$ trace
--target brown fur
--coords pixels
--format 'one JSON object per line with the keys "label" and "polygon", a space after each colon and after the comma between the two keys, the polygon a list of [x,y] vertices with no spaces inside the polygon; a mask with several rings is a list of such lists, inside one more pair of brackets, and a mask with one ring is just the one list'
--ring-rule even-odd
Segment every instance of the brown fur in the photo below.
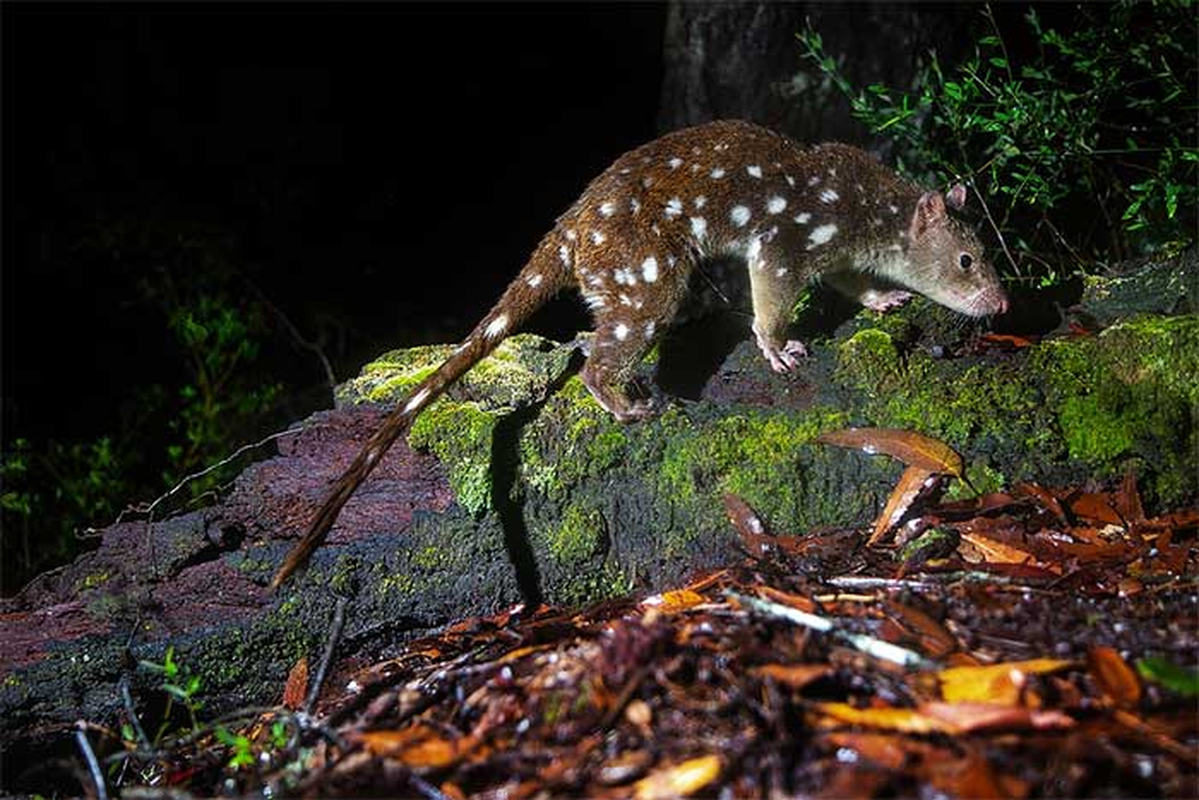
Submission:
{"label": "brown fur", "polygon": [[758,344],[774,370],[792,369],[804,346],[785,337],[790,310],[807,281],[820,278],[874,309],[887,309],[907,299],[907,288],[974,317],[1004,312],[1008,302],[972,231],[946,213],[946,201],[958,208],[965,202],[965,189],[957,186],[946,195],[923,192],[858,149],[838,144],[804,147],[774,132],[743,122],[724,120],[672,133],[623,155],[592,182],[543,239],[525,267],[458,350],[393,411],[334,486],[301,542],[292,550],[272,582],[273,589],[303,563],[324,538],[346,501],[413,418],[563,287],[576,286],[594,315],[595,334],[582,378],[596,400],[622,422],[651,415],[653,402],[631,400],[626,387],[634,367],[676,314],[695,264],[708,256],[731,254],[743,256],[749,269]]}

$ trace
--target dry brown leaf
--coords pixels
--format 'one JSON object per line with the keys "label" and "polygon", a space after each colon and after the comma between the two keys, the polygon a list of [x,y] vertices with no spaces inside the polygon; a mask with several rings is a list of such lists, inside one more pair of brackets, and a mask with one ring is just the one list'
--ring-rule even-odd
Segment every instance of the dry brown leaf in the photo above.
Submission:
{"label": "dry brown leaf", "polygon": [[1056,672],[1073,666],[1075,662],[1056,659],[1034,659],[1021,661],[979,666],[950,667],[937,673],[941,688],[942,698],[948,703],[960,703],[971,702],[1013,706],[1018,704],[1028,675]]}
{"label": "dry brown leaf", "polygon": [[761,596],[774,601],[808,613],[814,613],[818,611],[818,606],[814,601],[807,597],[783,591],[770,586],[760,586],[757,593]]}
{"label": "dry brown leaf", "polygon": [[985,730],[1042,729],[1053,729],[1071,727],[1075,724],[1074,720],[1064,713],[1053,710],[1035,710],[1012,706],[987,703],[964,702],[958,703],[928,702],[920,706],[920,711],[933,721],[938,722],[959,733],[967,733]]}
{"label": "dry brown leaf", "polygon": [[904,471],[891,494],[883,510],[876,521],[873,531],[867,543],[868,547],[875,545],[899,522],[935,473],[921,467],[909,466]]}
{"label": "dry brown leaf", "polygon": [[735,495],[727,493],[723,497],[723,504],[728,518],[738,535],[745,551],[753,555],[764,555],[776,547],[775,537],[769,536],[765,526],[754,510],[744,501]]}
{"label": "dry brown leaf", "polygon": [[290,671],[285,686],[282,702],[285,707],[294,711],[302,707],[306,698],[309,678],[308,661],[306,656],[300,658],[293,666]]}
{"label": "dry brown leaf", "polygon": [[656,800],[660,798],[672,798],[697,792],[717,778],[721,771],[721,761],[717,755],[707,755],[685,761],[681,763],[660,769],[634,784],[634,797],[638,800]]}
{"label": "dry brown leaf", "polygon": [[860,709],[846,703],[831,702],[817,704],[816,707],[826,718],[825,722],[832,722],[850,724],[914,734],[943,733],[955,733],[957,729],[952,723],[929,717],[916,708],[870,708]]}
{"label": "dry brown leaf", "polygon": [[[988,537],[973,533],[961,531],[961,539],[972,546],[979,555],[979,559],[972,559],[968,550],[958,548],[962,555],[967,561],[978,560],[993,564],[1034,564],[1038,562],[1031,553]],[[1056,565],[1043,565],[1048,569],[1059,573],[1061,568]]]}
{"label": "dry brown leaf", "polygon": [[1141,685],[1137,676],[1115,649],[1104,646],[1091,647],[1088,653],[1088,664],[1092,675],[1099,687],[1115,706],[1128,710],[1135,709],[1141,698]]}
{"label": "dry brown leaf", "polygon": [[1068,520],[1064,510],[1059,500],[1050,492],[1034,482],[1017,483],[1014,488],[1016,492],[1032,498],[1042,507],[1052,513],[1061,524],[1068,525]]}
{"label": "dry brown leaf", "polygon": [[957,649],[958,643],[955,637],[939,622],[921,610],[893,601],[887,601],[887,608],[901,621],[904,628],[917,636],[926,654],[933,658],[940,659]]}
{"label": "dry brown leaf", "polygon": [[419,724],[398,730],[367,731],[360,735],[365,748],[374,755],[392,758],[412,768],[443,768],[457,762],[475,743],[469,737],[455,740],[444,738],[438,730]]}
{"label": "dry brown leaf", "polygon": [[1123,525],[1124,521],[1110,503],[1108,495],[1099,493],[1080,493],[1070,499],[1069,504],[1071,510],[1076,516],[1109,524]]}
{"label": "dry brown leaf", "polygon": [[1115,509],[1128,524],[1136,524],[1146,520],[1138,489],[1135,474],[1131,468],[1126,471],[1120,486],[1113,499]]}
{"label": "dry brown leaf", "polygon": [[886,454],[896,458],[913,467],[919,467],[933,473],[962,477],[963,463],[960,455],[947,445],[937,440],[911,431],[881,428],[850,428],[824,433],[816,437],[816,441],[843,447],[860,449],[869,454]]}
{"label": "dry brown leaf", "polygon": [[751,673],[757,676],[772,679],[793,689],[801,689],[811,683],[833,672],[833,666],[826,664],[768,664],[751,669]]}
{"label": "dry brown leaf", "polygon": [[914,754],[925,755],[939,753],[941,749],[922,741],[887,733],[861,732],[830,732],[820,738],[837,748],[847,748],[854,751],[862,758],[888,769],[901,769]]}

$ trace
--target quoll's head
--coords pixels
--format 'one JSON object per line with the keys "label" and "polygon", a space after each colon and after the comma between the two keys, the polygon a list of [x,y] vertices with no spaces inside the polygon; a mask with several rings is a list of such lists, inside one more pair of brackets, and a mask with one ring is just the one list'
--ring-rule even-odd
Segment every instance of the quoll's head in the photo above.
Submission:
{"label": "quoll's head", "polygon": [[909,225],[907,245],[908,260],[912,268],[911,287],[937,302],[963,314],[975,317],[1006,313],[1009,303],[996,273],[986,259],[981,243],[971,227],[948,214],[947,205],[957,210],[965,206],[967,194],[965,186],[956,185],[944,196],[938,192],[926,192],[918,202]]}

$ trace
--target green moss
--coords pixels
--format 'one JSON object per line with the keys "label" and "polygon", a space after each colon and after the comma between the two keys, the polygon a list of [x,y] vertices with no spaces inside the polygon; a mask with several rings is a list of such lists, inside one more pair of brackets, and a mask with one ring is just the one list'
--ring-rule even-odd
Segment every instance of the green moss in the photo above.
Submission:
{"label": "green moss", "polygon": [[[1189,479],[1179,477],[1194,475],[1195,432],[1192,417],[1199,399],[1199,319],[1192,317],[1148,317],[1114,325],[1095,337],[1045,342],[1033,355],[1035,365],[1045,376],[1048,400],[1070,457],[1083,463],[1100,476],[1118,473],[1128,457],[1151,458],[1155,480],[1152,489],[1166,504],[1183,500],[1195,489]],[[1171,441],[1179,443],[1172,451],[1161,446]]]}
{"label": "green moss", "polygon": [[79,591],[96,588],[104,584],[111,578],[110,572],[104,571],[97,573],[89,574],[78,580],[76,584],[76,590]]}
{"label": "green moss", "polygon": [[601,553],[606,539],[606,528],[602,514],[596,509],[572,504],[562,516],[561,522],[548,537],[548,549],[551,556],[561,565],[566,568],[584,563]]}
{"label": "green moss", "polygon": [[945,500],[954,501],[1002,491],[1008,482],[1004,474],[994,469],[987,463],[981,460],[977,460],[966,465],[965,474],[968,481],[953,480],[945,493]]}
{"label": "green moss", "polygon": [[[732,493],[742,498],[766,519],[799,520],[821,512],[810,504],[809,487],[803,486],[797,468],[802,451],[820,432],[845,426],[848,418],[845,412],[820,407],[802,415],[762,412],[728,416],[708,424],[674,432],[667,439],[658,479],[665,494],[679,504],[693,505],[698,501],[703,508],[702,516],[719,519],[719,503],[724,493]],[[674,550],[687,544],[686,538],[695,532],[682,531],[678,540],[667,542],[667,550]]]}
{"label": "green moss", "polygon": [[581,577],[573,578],[569,584],[556,593],[556,600],[566,606],[576,606],[595,603],[610,598],[626,596],[633,590],[635,583],[632,577],[628,575],[616,564],[606,564],[601,570]]}
{"label": "green moss", "polygon": [[869,328],[856,333],[839,346],[837,353],[839,372],[858,384],[868,384],[859,376],[874,376],[879,384],[890,383],[898,376],[901,366],[899,354],[890,335],[884,331],[873,328]]}
{"label": "green moss", "polygon": [[[522,478],[527,486],[548,496],[554,496],[585,479],[600,475],[627,458],[631,442],[629,434],[597,404],[576,375],[545,406],[538,424],[523,430],[520,443]],[[544,430],[557,430],[561,438],[547,443],[540,434]]]}
{"label": "green moss", "polygon": [[450,483],[459,504],[473,515],[491,509],[491,459],[494,429],[499,416],[483,410],[476,402],[459,403],[444,401],[432,406],[419,415],[413,424],[408,437],[409,444],[415,448],[427,448],[435,453],[448,470]]}
{"label": "green moss", "polygon": [[428,545],[421,548],[414,553],[411,558],[411,562],[414,567],[425,570],[435,570],[442,569],[446,564],[447,560],[441,548],[433,545]]}

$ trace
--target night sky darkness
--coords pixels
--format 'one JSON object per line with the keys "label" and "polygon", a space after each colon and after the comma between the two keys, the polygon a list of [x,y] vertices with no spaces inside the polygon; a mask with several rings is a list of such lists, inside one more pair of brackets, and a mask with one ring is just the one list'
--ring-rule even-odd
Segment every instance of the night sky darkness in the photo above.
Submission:
{"label": "night sky darkness", "polygon": [[[466,333],[517,271],[552,221],[617,154],[655,136],[665,9],[655,5],[232,5],[77,6],[4,3],[3,8],[3,437],[87,439],[109,431],[116,408],[135,383],[170,382],[183,378],[162,320],[137,309],[127,281],[70,256],[69,246],[95,220],[154,217],[201,222],[233,234],[247,274],[309,336],[322,313],[343,323],[347,345],[336,352],[339,380],[384,349]],[[322,379],[314,361],[297,357],[296,383],[316,384]],[[584,319],[569,305],[549,327]]]}

